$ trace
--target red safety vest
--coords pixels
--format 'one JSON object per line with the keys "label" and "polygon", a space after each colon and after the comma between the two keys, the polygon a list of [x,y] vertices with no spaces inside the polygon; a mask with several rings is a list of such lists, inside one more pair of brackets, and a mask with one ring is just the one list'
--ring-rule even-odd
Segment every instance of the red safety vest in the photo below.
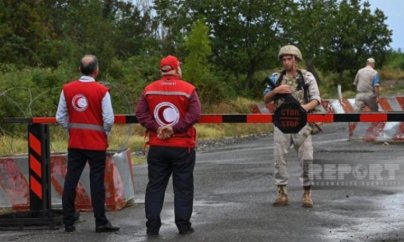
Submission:
{"label": "red safety vest", "polygon": [[[150,84],[145,88],[144,95],[147,101],[149,108],[151,114],[159,125],[159,126],[174,125],[184,118],[188,107],[189,99],[196,88],[188,82],[174,78],[176,77],[163,77],[163,79],[154,82]],[[193,126],[183,133],[175,133],[173,137],[165,140],[162,140],[157,137],[157,133],[153,131],[149,131],[149,138],[148,145],[162,146],[179,147],[194,148],[196,145],[196,131]]]}
{"label": "red safety vest", "polygon": [[63,92],[65,97],[69,118],[69,142],[68,147],[73,148],[93,150],[106,150],[108,146],[107,137],[103,127],[102,108],[102,100],[107,92],[107,88],[101,84],[96,82],[83,82],[76,80],[64,85]]}

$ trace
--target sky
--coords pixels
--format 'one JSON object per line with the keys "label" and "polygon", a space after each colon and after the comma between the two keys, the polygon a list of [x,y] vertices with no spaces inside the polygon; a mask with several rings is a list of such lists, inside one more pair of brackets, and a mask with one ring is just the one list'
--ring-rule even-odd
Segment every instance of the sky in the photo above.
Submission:
{"label": "sky", "polygon": [[394,50],[398,50],[400,48],[402,52],[404,49],[404,14],[402,9],[404,8],[404,0],[367,0],[371,5],[371,9],[374,10],[377,8],[383,11],[387,18],[385,22],[388,26],[389,29],[393,31],[392,40],[390,47],[394,49]]}

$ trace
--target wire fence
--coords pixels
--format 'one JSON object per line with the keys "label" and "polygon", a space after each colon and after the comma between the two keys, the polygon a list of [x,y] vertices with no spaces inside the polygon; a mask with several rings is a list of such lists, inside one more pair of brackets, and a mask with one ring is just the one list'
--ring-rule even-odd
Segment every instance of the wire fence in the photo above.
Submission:
{"label": "wire fence", "polygon": [[[8,123],[4,121],[4,118],[16,117],[23,118],[31,118],[37,116],[54,116],[56,112],[61,91],[61,87],[56,87],[38,91],[38,88],[24,87],[20,87],[16,86],[5,90],[0,90],[0,156],[6,156],[24,153],[28,153],[27,136],[27,124]],[[128,88],[120,84],[108,82],[101,82],[109,88],[113,106],[115,113],[134,114],[135,107],[133,97]],[[128,148],[134,135],[141,133],[139,125],[131,124],[129,125],[119,126],[115,125],[110,136],[110,149],[115,150],[122,150]],[[57,125],[50,127],[51,141],[51,152],[65,152],[67,147],[68,134],[61,126]]]}

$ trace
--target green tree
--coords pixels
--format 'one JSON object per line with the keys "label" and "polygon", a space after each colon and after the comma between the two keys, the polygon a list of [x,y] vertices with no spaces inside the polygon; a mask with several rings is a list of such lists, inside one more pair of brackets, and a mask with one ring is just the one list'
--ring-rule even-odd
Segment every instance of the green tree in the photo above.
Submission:
{"label": "green tree", "polygon": [[[195,84],[202,99],[204,103],[213,103],[218,101],[225,97],[226,97],[225,92],[226,89],[223,82],[217,78],[216,79],[212,73],[212,66],[208,59],[212,53],[212,50],[209,36],[209,28],[205,23],[203,18],[200,18],[194,25],[192,29],[186,37],[185,40],[185,47],[188,54],[184,59],[183,72],[184,79],[189,81]],[[231,87],[226,90],[230,92]]]}
{"label": "green tree", "polygon": [[47,52],[45,42],[50,41],[49,36],[49,30],[44,23],[41,13],[42,1],[37,1],[23,0],[19,1],[5,0],[0,0],[0,63],[11,63],[19,65],[17,66],[32,65],[42,65],[41,53]]}
{"label": "green tree", "polygon": [[195,14],[206,16],[206,20],[211,29],[210,35],[212,40],[213,54],[214,52],[213,60],[215,64],[232,73],[239,79],[244,79],[244,81],[238,83],[240,90],[251,90],[256,84],[253,80],[254,73],[258,70],[264,68],[268,68],[269,63],[274,63],[270,60],[276,60],[273,57],[281,42],[280,36],[283,28],[279,20],[282,18],[288,18],[289,15],[287,11],[289,4],[293,4],[293,1],[286,0],[276,0],[272,1],[260,0],[255,1],[249,0],[208,0],[204,1],[191,1]]}
{"label": "green tree", "polygon": [[154,53],[153,48],[157,48],[152,35],[153,23],[151,17],[151,9],[146,9],[143,13],[132,1],[118,0],[89,0],[85,1],[63,0],[54,0],[48,2],[48,8],[52,10],[49,15],[49,19],[58,37],[64,40],[65,53],[64,58],[69,59],[69,62],[77,63],[77,59],[85,53],[91,53],[95,54],[99,57],[102,71],[102,74],[108,71],[114,59],[126,59],[141,54]]}
{"label": "green tree", "polygon": [[[340,77],[352,76],[368,57],[376,57],[378,65],[383,64],[387,50],[391,41],[391,32],[385,23],[386,17],[381,10],[371,11],[369,3],[358,0],[224,0],[154,0],[153,5],[150,0],[135,1],[121,0],[54,0],[40,1],[24,0],[18,1],[0,0],[0,71],[4,73],[31,70],[31,78],[17,79],[21,84],[28,83],[39,90],[59,86],[67,79],[59,77],[61,73],[77,75],[77,68],[80,57],[87,53],[96,54],[100,58],[101,72],[100,79],[128,85],[136,95],[139,88],[156,75],[154,65],[156,60],[165,54],[174,54],[185,60],[184,75],[191,75],[190,81],[195,81],[199,89],[208,95],[216,94],[215,100],[226,97],[236,89],[238,95],[257,95],[262,88],[255,80],[256,73],[265,75],[268,70],[279,66],[276,55],[281,46],[287,44],[295,44],[301,49],[308,69],[316,74],[317,67],[322,73],[339,73]],[[211,50],[196,47],[201,40],[209,42]],[[351,84],[346,77],[346,85]],[[205,20],[197,23],[201,17]]]}
{"label": "green tree", "polygon": [[201,85],[205,80],[207,76],[210,76],[210,66],[208,58],[211,55],[212,51],[209,38],[208,36],[209,32],[209,28],[204,23],[203,19],[199,19],[195,24],[193,28],[187,37],[185,41],[185,46],[189,54],[185,57],[184,62],[183,71],[184,79],[192,81],[196,85]]}
{"label": "green tree", "polygon": [[132,56],[153,52],[152,49],[156,48],[152,36],[154,27],[151,15],[151,7],[137,6],[132,2],[128,1],[114,1],[110,0],[105,2],[104,9],[104,18],[109,18],[113,25],[113,33],[109,36],[112,40],[114,46],[116,50],[115,56],[114,57],[122,59],[126,59]]}
{"label": "green tree", "polygon": [[[344,83],[343,79],[345,75],[348,77],[345,82],[345,88],[352,83],[350,79],[359,67],[364,65],[366,59],[371,56],[377,58],[379,65],[383,63],[388,46],[391,41],[391,32],[385,23],[386,18],[382,11],[376,10],[373,14],[370,8],[370,4],[366,1],[362,3],[360,0],[300,0],[291,8],[293,18],[282,20],[285,31],[285,38],[290,43],[295,44],[302,50],[307,68],[318,77],[316,67],[326,72],[334,72],[338,73],[338,82]],[[351,74],[344,75],[346,71]]]}
{"label": "green tree", "polygon": [[159,39],[159,47],[163,55],[176,53],[178,56],[182,56],[184,49],[183,45],[184,43],[184,37],[191,28],[193,22],[195,22],[198,18],[191,15],[192,10],[189,5],[191,1],[189,0],[154,0],[154,11],[156,12],[156,16],[154,18],[155,23],[153,27],[157,27],[154,30],[155,37]]}
{"label": "green tree", "polygon": [[320,79],[315,66],[325,61],[324,56],[324,50],[331,45],[332,36],[335,34],[331,21],[336,14],[338,4],[337,0],[301,0],[296,4],[291,6],[291,10],[293,13],[291,19],[281,20],[284,24],[286,31],[284,38],[287,43],[295,44],[301,50],[307,69],[313,73],[318,81],[320,81]]}
{"label": "green tree", "polygon": [[326,70],[333,70],[337,72],[341,75],[346,69],[353,74],[359,67],[363,66],[367,58],[372,56],[378,59],[378,63],[381,64],[384,62],[385,55],[392,40],[391,38],[392,32],[385,23],[386,17],[382,11],[378,9],[372,14],[369,2],[362,3],[358,0],[342,0],[339,5],[337,12],[330,25],[334,33],[331,37],[331,44],[324,49],[325,54],[324,58],[328,61],[321,62],[321,67]]}

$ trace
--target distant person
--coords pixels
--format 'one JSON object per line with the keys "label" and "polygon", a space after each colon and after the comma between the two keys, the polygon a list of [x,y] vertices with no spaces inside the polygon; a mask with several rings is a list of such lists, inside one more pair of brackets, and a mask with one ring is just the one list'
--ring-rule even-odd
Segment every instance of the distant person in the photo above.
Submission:
{"label": "distant person", "polygon": [[378,104],[380,96],[380,78],[378,72],[374,69],[375,65],[375,59],[369,58],[366,63],[366,67],[360,69],[357,73],[353,83],[356,87],[357,92],[355,101],[355,105],[354,112],[361,112],[366,106],[373,112],[378,112]]}
{"label": "distant person", "polygon": [[107,135],[111,128],[114,122],[114,115],[111,103],[110,95],[106,87],[95,80],[99,72],[98,59],[92,55],[85,55],[81,60],[80,69],[82,76],[77,80],[75,80],[65,85],[62,90],[56,115],[56,121],[64,127],[69,132],[67,174],[66,174],[62,199],[63,215],[63,220],[66,232],[71,232],[75,231],[75,206],[76,188],[83,170],[88,160],[90,168],[90,178],[91,198],[95,221],[95,232],[111,232],[118,231],[119,227],[113,227],[108,220],[105,213],[105,195],[104,178],[106,158],[106,150],[108,146]]}
{"label": "distant person", "polygon": [[[302,55],[299,49],[293,45],[286,45],[281,48],[278,54],[278,57],[283,67],[282,71],[271,75],[268,80],[268,85],[264,92],[264,99],[265,103],[274,102],[277,107],[287,100],[285,95],[292,95],[301,105],[307,112],[315,109],[321,102],[320,94],[315,77],[308,71],[298,68],[299,61],[302,61]],[[298,134],[286,134],[276,127],[274,127],[274,148],[275,170],[274,174],[275,180],[278,190],[277,196],[272,206],[278,207],[285,206],[289,203],[287,186],[289,177],[286,156],[292,144],[297,153],[299,162],[302,169],[300,177],[302,183],[303,189],[302,205],[309,208],[313,206],[313,201],[311,195],[312,188],[313,160],[313,146],[311,133],[312,129],[308,123]]]}
{"label": "distant person", "polygon": [[154,82],[145,87],[144,91],[139,100],[136,111],[137,120],[147,129],[149,149],[147,157],[148,167],[148,183],[145,198],[145,207],[147,235],[152,236],[158,235],[161,225],[160,214],[163,206],[165,191],[171,174],[173,175],[174,205],[175,222],[180,234],[188,234],[194,232],[190,221],[193,209],[194,187],[193,174],[195,163],[196,129],[192,126],[200,119],[201,105],[195,87],[189,83],[182,80],[182,73],[180,63],[176,57],[169,55],[161,60],[160,67],[161,79]]}

